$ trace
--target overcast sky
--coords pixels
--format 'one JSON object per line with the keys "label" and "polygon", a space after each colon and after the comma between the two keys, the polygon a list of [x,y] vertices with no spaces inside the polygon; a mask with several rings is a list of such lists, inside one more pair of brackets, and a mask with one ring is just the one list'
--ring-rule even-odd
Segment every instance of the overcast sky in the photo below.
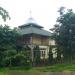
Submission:
{"label": "overcast sky", "polygon": [[1,6],[9,12],[11,19],[10,21],[7,21],[10,26],[12,27],[16,27],[25,23],[26,21],[30,16],[30,9],[32,12],[32,16],[37,22],[39,24],[45,28],[47,30],[51,28],[51,26],[52,28],[55,23],[56,23],[56,19],[58,16],[58,12],[57,12],[60,7],[63,6],[68,8],[72,8],[75,12],[75,0],[0,0],[0,6]]}

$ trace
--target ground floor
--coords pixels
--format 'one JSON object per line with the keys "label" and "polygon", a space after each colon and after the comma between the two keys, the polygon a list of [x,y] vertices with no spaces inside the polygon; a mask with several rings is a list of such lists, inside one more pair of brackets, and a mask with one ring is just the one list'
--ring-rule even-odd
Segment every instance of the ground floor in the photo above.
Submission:
{"label": "ground floor", "polygon": [[[50,46],[38,45],[40,52],[40,59],[48,59],[49,55]],[[35,45],[27,45],[29,46],[31,50],[32,60],[34,59],[34,50],[35,52],[34,48],[37,46]],[[56,48],[52,48],[52,51],[51,49],[53,56],[53,58],[56,58],[57,56],[55,49]]]}

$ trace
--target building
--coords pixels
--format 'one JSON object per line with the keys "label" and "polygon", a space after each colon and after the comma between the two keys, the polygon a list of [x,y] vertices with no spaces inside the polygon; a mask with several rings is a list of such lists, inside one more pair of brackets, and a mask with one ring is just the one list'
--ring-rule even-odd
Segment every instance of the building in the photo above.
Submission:
{"label": "building", "polygon": [[41,58],[40,56],[41,59],[46,58],[48,58],[49,49],[49,45],[54,45],[55,44],[54,40],[50,39],[50,35],[51,36],[53,35],[48,31],[44,30],[44,28],[36,23],[34,19],[33,18],[29,18],[25,24],[20,26],[19,27],[19,31],[17,32],[19,32],[21,36],[18,40],[19,43],[24,46],[27,45],[31,48],[32,60],[33,62],[34,56],[33,50],[36,45],[38,45],[40,49],[40,50]]}

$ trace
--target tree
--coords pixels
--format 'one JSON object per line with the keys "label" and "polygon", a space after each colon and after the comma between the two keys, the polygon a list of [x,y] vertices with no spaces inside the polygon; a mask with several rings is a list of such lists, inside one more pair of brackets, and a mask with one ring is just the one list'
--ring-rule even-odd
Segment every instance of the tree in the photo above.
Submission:
{"label": "tree", "polygon": [[59,11],[60,15],[57,19],[57,23],[54,27],[53,29],[54,37],[56,41],[58,53],[60,53],[60,57],[62,53],[64,58],[64,59],[70,61],[68,62],[72,61],[72,60],[75,55],[75,46],[74,48],[75,42],[75,37],[74,39],[75,33],[75,13],[71,10],[73,9],[67,9],[65,12],[65,8],[60,7],[62,8],[58,9],[61,11]]}
{"label": "tree", "polygon": [[49,49],[49,59],[48,57],[49,64],[52,64],[53,62],[53,55],[52,50],[52,46],[50,46]]}
{"label": "tree", "polygon": [[[27,68],[28,70],[31,66],[31,59],[28,57],[30,57],[30,53],[28,49],[29,49],[27,45],[25,48],[23,46],[19,46],[17,43],[17,37],[19,37],[19,33],[17,31],[19,30],[16,28],[11,29],[8,25],[3,25],[5,26],[1,25],[0,26],[0,67],[3,66],[1,67],[5,66],[3,67],[7,66],[7,67],[11,66],[9,67],[14,66],[23,66]],[[4,22],[9,18],[10,20],[10,17],[7,11],[1,7],[0,8],[0,15],[1,15]]]}
{"label": "tree", "polygon": [[[12,54],[13,54],[13,51],[16,51],[16,39],[18,35],[17,31],[15,29],[12,29],[9,26],[6,25],[5,26],[0,26],[0,53],[1,54],[0,57],[1,59],[0,60],[1,62],[0,63],[1,66],[3,62],[5,62],[5,60],[7,61],[8,60],[8,61],[11,60],[11,59],[13,55]],[[8,56],[9,54],[10,56]],[[5,65],[3,64],[3,65]],[[7,58],[8,58],[8,59]],[[7,60],[6,59],[7,59]]]}
{"label": "tree", "polygon": [[[11,66],[23,67],[27,69],[30,69],[31,67],[31,61],[30,52],[30,48],[27,46],[22,46],[18,52],[17,53],[17,49],[15,53],[17,54],[10,54],[9,52],[10,57],[7,57],[11,59],[12,60],[8,62],[11,62]],[[13,51],[14,51],[14,50],[13,49]],[[11,53],[12,53],[12,52],[11,51]],[[10,67],[10,64],[9,65]]]}
{"label": "tree", "polygon": [[1,15],[3,20],[6,21],[8,17],[9,20],[10,18],[9,13],[4,9],[5,8],[0,7],[0,15]]}
{"label": "tree", "polygon": [[[1,58],[4,58],[4,52],[6,49],[2,47],[3,45],[3,35],[6,35],[4,34],[3,33],[3,27],[4,26],[0,25],[0,61],[4,60]],[[0,14],[4,22],[5,21],[7,20],[8,17],[10,19],[9,13],[4,9],[1,7],[0,8]],[[2,63],[4,62],[0,62],[0,66],[2,66]]]}

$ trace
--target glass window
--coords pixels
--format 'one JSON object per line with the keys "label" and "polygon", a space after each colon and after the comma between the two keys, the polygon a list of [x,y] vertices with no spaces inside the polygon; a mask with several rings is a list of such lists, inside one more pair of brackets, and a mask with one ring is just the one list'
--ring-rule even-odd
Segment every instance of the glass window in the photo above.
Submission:
{"label": "glass window", "polygon": [[41,50],[41,57],[45,57],[45,50]]}

